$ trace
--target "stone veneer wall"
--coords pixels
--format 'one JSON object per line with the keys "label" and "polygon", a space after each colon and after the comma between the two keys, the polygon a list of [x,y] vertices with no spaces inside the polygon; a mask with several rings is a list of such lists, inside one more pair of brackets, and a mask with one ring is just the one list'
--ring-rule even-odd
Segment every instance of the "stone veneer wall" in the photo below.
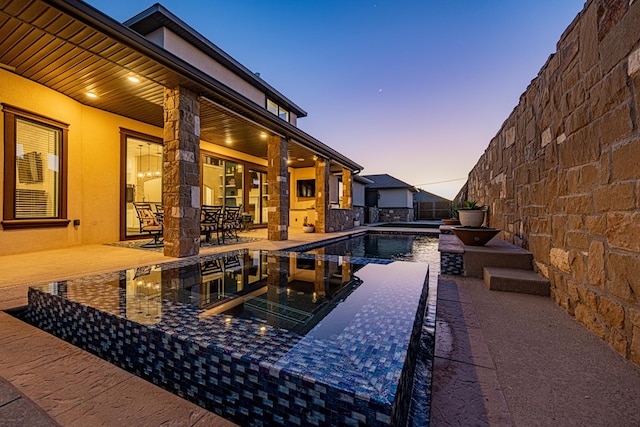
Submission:
{"label": "stone veneer wall", "polygon": [[378,208],[378,218],[380,222],[409,222],[414,220],[414,208]]}
{"label": "stone veneer wall", "polygon": [[640,366],[640,0],[589,0],[582,11],[565,31],[557,45],[557,53],[550,57],[469,175],[469,180],[457,199],[474,199],[489,206],[489,223],[503,230],[502,237],[531,251],[536,269],[552,282],[552,299],[623,356]]}
{"label": "stone veneer wall", "polygon": [[329,209],[327,212],[327,219],[326,224],[328,232],[342,231],[347,230],[354,228],[353,219],[354,221],[354,212],[350,209]]}

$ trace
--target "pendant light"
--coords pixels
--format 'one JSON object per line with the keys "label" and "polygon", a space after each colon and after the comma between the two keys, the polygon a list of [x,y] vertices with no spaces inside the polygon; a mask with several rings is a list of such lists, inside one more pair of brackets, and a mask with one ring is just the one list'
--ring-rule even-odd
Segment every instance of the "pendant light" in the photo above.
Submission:
{"label": "pendant light", "polygon": [[151,178],[152,174],[150,170],[150,143],[147,143],[148,147],[147,165],[147,169],[146,176]]}
{"label": "pendant light", "polygon": [[161,157],[160,148],[161,147],[157,146],[157,156],[155,176],[161,176],[161,168],[160,166],[162,165],[161,161]]}
{"label": "pendant light", "polygon": [[140,178],[144,177],[144,173],[141,171],[142,167],[141,156],[142,156],[141,152],[142,148],[142,144],[139,144],[139,148],[138,167],[138,171],[137,176]]}

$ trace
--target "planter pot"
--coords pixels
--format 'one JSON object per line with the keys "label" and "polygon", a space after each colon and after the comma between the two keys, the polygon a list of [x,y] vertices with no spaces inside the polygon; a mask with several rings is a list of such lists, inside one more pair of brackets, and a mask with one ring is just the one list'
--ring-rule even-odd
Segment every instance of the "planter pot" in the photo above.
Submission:
{"label": "planter pot", "polygon": [[354,224],[353,222],[354,227],[356,227],[360,226],[360,221],[358,220],[354,220]]}
{"label": "planter pot", "polygon": [[306,233],[313,233],[315,229],[313,225],[306,225],[304,226],[303,227],[303,231]]}
{"label": "planter pot", "polygon": [[483,224],[485,216],[485,210],[469,209],[460,209],[458,212],[460,223],[463,227],[479,227]]}
{"label": "planter pot", "polygon": [[501,231],[498,229],[483,227],[470,227],[458,226],[450,228],[452,231],[463,244],[473,246],[483,246],[491,240],[494,236]]}
{"label": "planter pot", "polygon": [[457,219],[444,219],[442,220],[445,225],[460,225],[460,221]]}

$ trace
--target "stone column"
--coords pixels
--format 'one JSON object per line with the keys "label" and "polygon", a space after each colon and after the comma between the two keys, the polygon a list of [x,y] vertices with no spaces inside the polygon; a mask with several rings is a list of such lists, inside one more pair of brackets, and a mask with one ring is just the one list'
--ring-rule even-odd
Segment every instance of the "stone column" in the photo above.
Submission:
{"label": "stone column", "polygon": [[289,190],[288,169],[287,163],[288,143],[286,139],[275,136],[271,136],[268,141],[268,170],[267,174],[268,188],[268,239],[278,241],[288,239]]}
{"label": "stone column", "polygon": [[165,209],[164,218],[164,256],[183,257],[199,254],[200,242],[200,197],[199,166],[199,139],[200,131],[199,102],[196,94],[182,87],[164,89],[164,161],[163,204]]}
{"label": "stone column", "polygon": [[351,170],[343,168],[342,172],[343,194],[341,204],[341,208],[346,209],[351,209],[353,206],[353,196],[352,198],[353,191],[352,180],[353,182]]}
{"label": "stone column", "polygon": [[328,231],[329,223],[329,184],[330,162],[329,160],[318,156],[315,165],[316,197],[315,203],[316,207],[316,221],[315,228],[316,232],[325,233]]}

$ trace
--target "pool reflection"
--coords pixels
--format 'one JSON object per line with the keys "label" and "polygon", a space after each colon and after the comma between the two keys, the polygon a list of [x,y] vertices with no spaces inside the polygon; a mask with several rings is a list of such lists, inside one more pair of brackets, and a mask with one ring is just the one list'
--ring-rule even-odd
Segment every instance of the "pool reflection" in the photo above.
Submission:
{"label": "pool reflection", "polygon": [[162,322],[164,312],[177,303],[195,308],[200,319],[215,315],[233,316],[242,319],[252,319],[302,334],[306,333],[362,282],[354,274],[364,265],[351,263],[349,257],[325,256],[320,249],[313,254],[280,253],[271,255],[265,251],[244,250],[226,254],[220,258],[201,258],[200,262],[172,268],[161,265],[125,271],[119,286],[125,289],[122,314],[130,320],[149,325]]}

